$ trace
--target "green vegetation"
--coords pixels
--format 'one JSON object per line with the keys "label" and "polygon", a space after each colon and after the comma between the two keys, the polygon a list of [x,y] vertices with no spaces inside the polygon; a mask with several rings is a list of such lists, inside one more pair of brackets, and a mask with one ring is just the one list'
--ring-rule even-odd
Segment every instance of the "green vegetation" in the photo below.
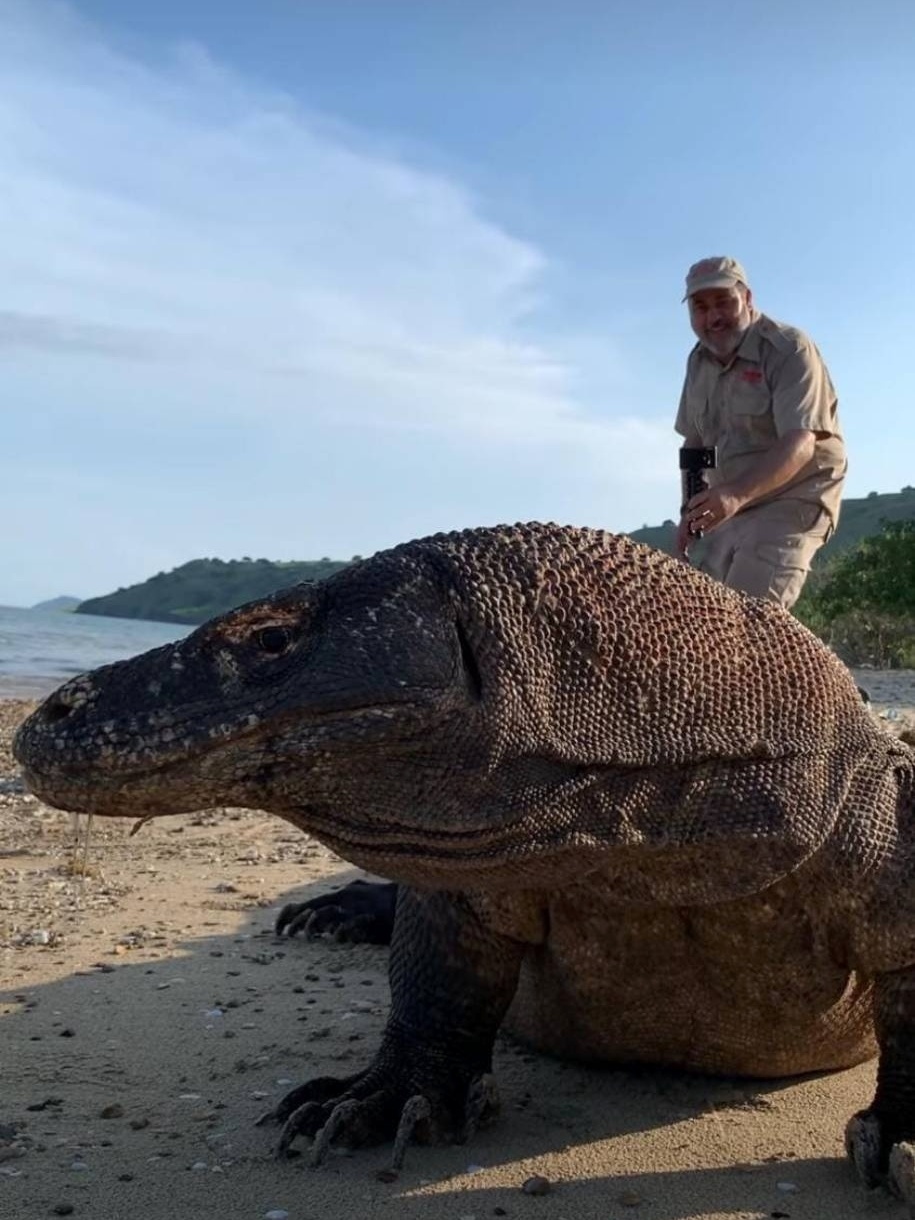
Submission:
{"label": "green vegetation", "polygon": [[870,664],[883,667],[915,667],[915,520],[885,522],[879,534],[861,540],[837,556],[821,570],[813,572],[795,609],[796,616],[828,643],[849,664]]}
{"label": "green vegetation", "polygon": [[115,593],[81,602],[76,613],[153,620],[184,624],[198,623],[243,603],[263,597],[285,586],[304,581],[321,581],[347,565],[343,562],[330,560],[277,562],[263,559],[245,558],[226,562],[219,559],[199,559],[191,561],[167,573],[161,572],[141,584],[119,589]]}

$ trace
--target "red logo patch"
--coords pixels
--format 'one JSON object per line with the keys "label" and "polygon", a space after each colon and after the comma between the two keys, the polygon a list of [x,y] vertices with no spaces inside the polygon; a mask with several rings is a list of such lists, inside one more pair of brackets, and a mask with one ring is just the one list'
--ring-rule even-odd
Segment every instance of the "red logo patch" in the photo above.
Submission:
{"label": "red logo patch", "polygon": [[756,368],[747,368],[742,371],[740,375],[742,380],[752,384],[760,384],[764,378],[761,370]]}

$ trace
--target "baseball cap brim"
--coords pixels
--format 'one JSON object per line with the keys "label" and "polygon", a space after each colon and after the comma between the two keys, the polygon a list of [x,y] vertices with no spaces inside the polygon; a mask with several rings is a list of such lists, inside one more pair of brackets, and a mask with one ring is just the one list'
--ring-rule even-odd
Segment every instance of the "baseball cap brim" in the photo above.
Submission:
{"label": "baseball cap brim", "polygon": [[736,275],[720,273],[702,279],[691,285],[686,295],[682,298],[682,302],[686,302],[689,298],[697,292],[714,288],[730,288],[744,283]]}

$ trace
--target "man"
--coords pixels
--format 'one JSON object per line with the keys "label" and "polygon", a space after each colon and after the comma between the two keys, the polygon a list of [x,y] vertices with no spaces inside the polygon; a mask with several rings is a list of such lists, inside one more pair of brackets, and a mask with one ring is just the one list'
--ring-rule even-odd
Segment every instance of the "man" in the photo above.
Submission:
{"label": "man", "polygon": [[798,599],[814,555],[836,528],[847,463],[837,415],[837,399],[826,367],[814,343],[803,332],[775,321],[756,310],[745,270],[730,257],[709,257],[693,265],[687,275],[686,292],[692,328],[699,341],[690,353],[675,429],[685,438],[684,447],[717,447],[718,468],[707,471],[708,487],[684,504],[677,534],[677,552],[686,560],[692,540],[700,534],[708,536],[700,568],[730,586],[789,607]]}

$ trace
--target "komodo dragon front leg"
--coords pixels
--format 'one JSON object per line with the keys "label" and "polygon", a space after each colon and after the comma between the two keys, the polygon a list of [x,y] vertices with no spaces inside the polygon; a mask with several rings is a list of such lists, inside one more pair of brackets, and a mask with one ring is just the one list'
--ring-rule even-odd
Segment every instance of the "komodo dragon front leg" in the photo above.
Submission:
{"label": "komodo dragon front leg", "polygon": [[490,929],[462,895],[400,888],[398,894],[389,968],[392,1007],[379,1051],[367,1070],[347,1078],[316,1078],[291,1091],[265,1119],[284,1122],[277,1153],[284,1156],[299,1135],[315,1137],[311,1160],[319,1164],[333,1143],[353,1148],[394,1138],[393,1164],[398,1168],[411,1137],[420,1142],[465,1139],[498,1110],[491,1074],[495,1036],[516,989],[525,943]]}
{"label": "komodo dragon front leg", "polygon": [[909,968],[877,976],[875,987],[874,1012],[876,1034],[880,1049],[876,1092],[870,1107],[853,1116],[846,1129],[846,1149],[863,1181],[871,1188],[885,1182],[907,1202],[910,1217],[915,1217],[915,1068],[915,969]]}

